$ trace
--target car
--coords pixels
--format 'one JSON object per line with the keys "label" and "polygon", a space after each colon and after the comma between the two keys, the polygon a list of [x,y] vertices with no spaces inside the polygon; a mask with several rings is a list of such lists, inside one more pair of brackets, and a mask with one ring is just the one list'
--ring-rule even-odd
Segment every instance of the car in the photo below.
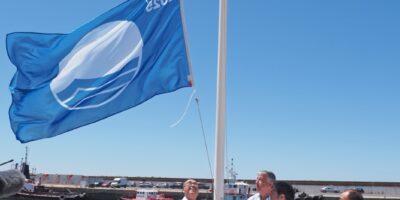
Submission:
{"label": "car", "polygon": [[122,178],[114,178],[114,180],[112,181],[110,186],[113,188],[118,188],[122,187],[126,188],[128,184],[128,179],[124,177]]}
{"label": "car", "polygon": [[169,188],[176,189],[182,189],[183,187],[183,183],[181,182],[175,182],[171,184],[170,183]]}
{"label": "car", "polygon": [[137,184],[133,181],[128,181],[128,185],[126,186],[131,187],[135,187],[136,185]]}
{"label": "car", "polygon": [[93,183],[91,183],[87,186],[91,188],[97,187],[101,187],[103,183],[102,181],[97,181]]}
{"label": "car", "polygon": [[91,183],[87,186],[90,188],[94,188],[95,186],[95,184],[93,183]]}
{"label": "car", "polygon": [[198,186],[199,189],[207,189],[205,190],[210,189],[210,186],[207,184],[203,183],[199,183]]}
{"label": "car", "polygon": [[323,193],[338,193],[341,191],[335,187],[331,186],[324,186],[326,187],[322,187],[320,191]]}
{"label": "car", "polygon": [[101,187],[104,182],[102,181],[97,181],[93,183],[94,185],[94,187]]}
{"label": "car", "polygon": [[142,182],[138,184],[138,187],[143,188],[152,188],[153,186],[154,185],[150,182]]}
{"label": "car", "polygon": [[352,187],[354,188],[349,188],[356,191],[362,194],[363,192],[364,194],[364,189],[361,187]]}
{"label": "car", "polygon": [[160,188],[168,188],[169,187],[168,183],[164,182],[159,183],[155,184],[155,186],[153,187]]}
{"label": "car", "polygon": [[110,187],[110,186],[112,182],[113,181],[106,181],[102,183],[101,186],[102,187]]}

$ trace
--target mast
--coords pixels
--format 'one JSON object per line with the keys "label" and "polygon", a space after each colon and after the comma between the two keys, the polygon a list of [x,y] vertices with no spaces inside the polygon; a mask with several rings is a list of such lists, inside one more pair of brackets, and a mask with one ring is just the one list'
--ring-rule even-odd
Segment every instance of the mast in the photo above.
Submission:
{"label": "mast", "polygon": [[219,24],[218,57],[218,64],[217,87],[217,94],[216,117],[216,123],[215,146],[215,168],[214,193],[213,200],[223,200],[224,196],[224,167],[225,125],[226,103],[226,45],[227,23],[227,0],[220,0],[219,7]]}
{"label": "mast", "polygon": [[28,148],[26,145],[25,154],[25,159],[22,159],[21,170],[21,171],[25,176],[26,179],[30,179],[30,171],[28,161]]}
{"label": "mast", "polygon": [[231,166],[229,170],[228,168],[227,175],[228,173],[227,179],[228,177],[228,183],[233,184],[237,181],[236,175],[237,177],[238,173],[234,171],[233,158],[231,160]]}
{"label": "mast", "polygon": [[26,163],[27,165],[28,161],[28,146],[26,146],[25,151],[26,149],[25,154],[25,159],[24,163]]}

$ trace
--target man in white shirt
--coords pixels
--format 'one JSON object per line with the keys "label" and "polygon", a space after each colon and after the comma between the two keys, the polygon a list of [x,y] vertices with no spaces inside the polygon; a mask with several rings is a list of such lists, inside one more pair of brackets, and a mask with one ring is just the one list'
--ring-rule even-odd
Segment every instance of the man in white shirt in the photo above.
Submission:
{"label": "man in white shirt", "polygon": [[196,200],[199,193],[198,186],[198,184],[196,180],[192,179],[188,179],[184,184],[183,187],[183,191],[185,196],[184,196],[182,200]]}
{"label": "man in white shirt", "polygon": [[274,180],[270,177],[269,172],[265,170],[261,170],[258,174],[256,180],[256,185],[258,193],[257,193],[249,198],[247,199],[250,200],[271,200],[271,196],[270,198],[271,193],[273,190],[273,184]]}

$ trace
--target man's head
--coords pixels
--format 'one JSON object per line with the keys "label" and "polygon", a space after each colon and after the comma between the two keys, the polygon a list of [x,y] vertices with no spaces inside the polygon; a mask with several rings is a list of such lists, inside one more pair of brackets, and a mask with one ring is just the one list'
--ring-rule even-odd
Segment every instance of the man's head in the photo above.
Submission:
{"label": "man's head", "polygon": [[262,197],[265,197],[270,195],[272,190],[273,190],[273,181],[275,181],[270,178],[269,172],[265,170],[261,170],[257,175],[256,182],[257,191],[261,194]]}
{"label": "man's head", "polygon": [[272,171],[268,171],[267,173],[270,180],[274,181],[272,182],[276,181],[276,177],[274,173]]}
{"label": "man's head", "polygon": [[280,200],[294,200],[295,192],[293,188],[289,183],[282,181],[276,181],[274,184],[274,189],[276,194],[275,199]]}
{"label": "man's head", "polygon": [[185,197],[189,200],[196,200],[199,192],[198,189],[198,184],[196,180],[192,179],[188,179],[188,180],[184,182],[183,186],[183,190]]}
{"label": "man's head", "polygon": [[354,190],[347,190],[343,192],[340,196],[340,200],[363,200],[363,198],[362,194]]}

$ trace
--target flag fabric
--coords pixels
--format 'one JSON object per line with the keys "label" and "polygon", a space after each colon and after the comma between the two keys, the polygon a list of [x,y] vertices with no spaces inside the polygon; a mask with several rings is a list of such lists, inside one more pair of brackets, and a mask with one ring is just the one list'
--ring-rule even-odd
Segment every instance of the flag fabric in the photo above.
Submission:
{"label": "flag fabric", "polygon": [[74,129],[100,120],[138,105],[158,94],[172,92],[178,89],[192,86],[191,73],[183,24],[182,5],[180,0],[128,0],[68,34],[24,33],[20,32],[8,34],[6,40],[9,59],[16,66],[17,70],[10,84],[10,89],[12,96],[12,103],[9,110],[10,123],[17,139],[23,143],[40,139],[53,137]]}

